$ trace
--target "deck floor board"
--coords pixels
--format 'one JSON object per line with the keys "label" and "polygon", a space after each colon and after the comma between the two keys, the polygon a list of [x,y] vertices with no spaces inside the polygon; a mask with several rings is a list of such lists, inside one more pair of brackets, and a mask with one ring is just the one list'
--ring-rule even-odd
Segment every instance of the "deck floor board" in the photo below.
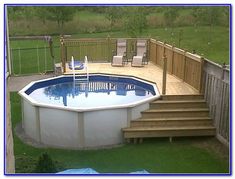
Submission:
{"label": "deck floor board", "polygon": [[[162,74],[163,72],[161,68],[150,62],[149,64],[144,66],[145,67],[131,67],[131,64],[126,65],[123,67],[114,67],[109,63],[89,63],[88,65],[89,73],[105,73],[110,74],[129,75],[134,76],[151,81],[156,83],[160,93],[161,95],[162,87]],[[198,94],[198,91],[186,83],[185,83],[180,79],[172,75],[168,74],[167,75],[167,81],[166,94],[170,95],[193,94]],[[65,74],[71,74],[72,72],[67,65]],[[85,73],[85,70],[77,70],[74,72],[79,73]]]}

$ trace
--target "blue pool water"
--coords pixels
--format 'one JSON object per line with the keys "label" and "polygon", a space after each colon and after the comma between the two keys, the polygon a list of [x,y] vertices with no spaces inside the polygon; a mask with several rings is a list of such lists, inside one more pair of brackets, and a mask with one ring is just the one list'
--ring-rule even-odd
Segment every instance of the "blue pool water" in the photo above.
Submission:
{"label": "blue pool water", "polygon": [[49,82],[51,83],[46,82],[34,84],[31,88],[26,91],[26,93],[39,103],[53,104],[59,106],[65,106],[81,108],[103,107],[107,106],[128,104],[148,98],[154,96],[155,94],[154,90],[151,85],[136,80],[130,79],[114,78],[106,77],[102,78],[94,77],[90,77],[89,82],[75,82],[70,78],[65,77],[64,80],[56,80]]}

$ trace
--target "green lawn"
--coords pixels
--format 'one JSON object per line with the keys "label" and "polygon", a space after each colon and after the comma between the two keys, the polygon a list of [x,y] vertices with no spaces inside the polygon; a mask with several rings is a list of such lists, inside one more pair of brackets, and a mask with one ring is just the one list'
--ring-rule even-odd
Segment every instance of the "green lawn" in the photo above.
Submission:
{"label": "green lawn", "polygon": [[[141,37],[154,38],[158,40],[164,41],[170,44],[175,44],[175,46],[180,48],[185,49],[191,52],[194,50],[200,55],[202,55],[206,58],[217,63],[222,64],[224,63],[229,64],[229,32],[228,28],[220,27],[213,27],[210,31],[210,27],[205,26],[196,28],[192,27],[180,27],[172,29],[159,28],[153,29],[148,29],[144,31]],[[53,70],[53,62],[50,56],[49,49],[44,48],[49,46],[46,42],[38,40],[22,40],[20,41],[11,41],[10,46],[14,49],[21,49],[19,54],[19,50],[13,50],[12,53],[13,64],[14,68],[13,69],[15,74],[26,74],[43,72]],[[129,37],[125,31],[119,31],[115,32],[90,33],[82,34],[75,34],[71,36],[74,38],[107,38],[108,35],[115,38],[122,38]],[[60,56],[59,39],[58,35],[53,37],[55,49],[54,47],[54,51],[56,63],[60,61]],[[179,33],[182,29],[182,39],[179,45]],[[77,47],[73,48],[77,51],[81,50]],[[34,48],[36,49],[22,50],[28,48]],[[36,47],[43,47],[37,50]]]}
{"label": "green lawn", "polygon": [[[225,160],[213,147],[205,148],[194,145],[194,141],[199,139],[186,138],[176,139],[171,143],[166,139],[156,139],[146,140],[141,144],[125,144],[120,147],[111,149],[91,150],[81,151],[71,150],[51,149],[53,148],[41,149],[32,147],[23,143],[14,133],[14,150],[16,161],[16,172],[31,172],[40,153],[46,152],[63,167],[60,169],[77,168],[85,168],[90,167],[101,173],[126,173],[144,169],[152,173],[229,173],[229,167],[228,156]],[[21,111],[20,98],[17,93],[11,93],[11,112],[13,129],[21,120]]]}

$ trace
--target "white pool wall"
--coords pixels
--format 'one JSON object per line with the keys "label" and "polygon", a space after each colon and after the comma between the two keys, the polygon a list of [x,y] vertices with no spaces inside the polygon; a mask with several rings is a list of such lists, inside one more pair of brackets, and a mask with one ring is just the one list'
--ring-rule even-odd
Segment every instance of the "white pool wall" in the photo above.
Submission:
{"label": "white pool wall", "polygon": [[[129,126],[131,120],[135,120],[141,117],[141,112],[149,109],[149,103],[161,96],[157,95],[149,99],[127,105],[112,106],[106,108],[84,109],[77,109],[66,107],[60,107],[38,103],[33,100],[24,92],[25,88],[18,93],[22,96],[22,106],[23,128],[27,136],[31,137],[32,139],[49,147],[73,149],[96,148],[115,145],[123,143],[123,135],[121,129]],[[157,94],[156,88],[155,90]]]}
{"label": "white pool wall", "polygon": [[80,112],[63,110],[59,109],[52,108],[48,108],[37,106],[30,105],[29,101],[23,100],[23,106],[24,114],[23,127],[26,134],[33,139],[41,143],[50,147],[77,149],[99,147],[114,145],[123,143],[123,138],[121,129],[129,126],[131,120],[137,120],[140,116],[140,112],[145,110],[149,108],[149,104],[147,103],[139,105],[134,107],[128,108],[124,108],[90,111]]}

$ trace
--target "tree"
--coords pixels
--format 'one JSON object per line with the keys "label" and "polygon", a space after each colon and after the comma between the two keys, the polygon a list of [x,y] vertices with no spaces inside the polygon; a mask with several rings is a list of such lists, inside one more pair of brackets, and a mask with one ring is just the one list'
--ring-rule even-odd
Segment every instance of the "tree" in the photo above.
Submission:
{"label": "tree", "polygon": [[223,21],[222,18],[224,15],[227,20],[228,18],[228,13],[229,11],[227,7],[213,6],[207,6],[205,7],[194,7],[192,13],[193,16],[195,20],[196,24],[205,25],[213,26],[214,25],[218,25]]}
{"label": "tree", "polygon": [[163,15],[164,13],[164,18],[167,26],[170,26],[172,29],[172,31],[174,27],[174,23],[176,19],[179,15],[179,7],[175,6],[170,6],[172,7],[166,7],[165,6],[164,11]]}
{"label": "tree", "polygon": [[49,12],[47,8],[43,6],[35,6],[35,13],[36,11],[35,15],[41,20],[42,20],[42,21],[45,26],[46,21],[50,15],[49,16]]}
{"label": "tree", "polygon": [[43,153],[39,158],[34,172],[37,173],[53,173],[57,172],[57,170],[54,162],[51,158],[47,153]]}
{"label": "tree", "polygon": [[76,12],[74,8],[75,7],[65,6],[48,6],[46,7],[42,7],[46,9],[44,10],[43,11],[45,16],[42,17],[48,19],[46,20],[56,21],[57,23],[59,28],[63,29],[64,23],[69,21],[73,19],[73,17]]}
{"label": "tree", "polygon": [[228,11],[228,8],[219,6],[206,6],[202,7],[195,7],[193,10],[192,14],[195,19],[195,25],[205,25],[209,26],[209,33],[210,31],[208,38],[208,45],[211,43],[212,39],[213,26],[221,24],[222,19],[223,15],[227,17],[225,17],[226,21],[228,18],[228,16],[226,16],[226,8]]}
{"label": "tree", "polygon": [[147,27],[147,23],[146,19],[147,11],[146,7],[130,7],[128,8],[127,8],[125,13],[127,14],[125,22],[125,25],[127,33],[132,37],[137,37],[142,34],[143,30],[143,29]]}
{"label": "tree", "polygon": [[34,17],[34,10],[33,6],[8,6],[7,9],[8,15],[10,19],[19,19],[19,17],[28,19],[32,17],[33,15]]}
{"label": "tree", "polygon": [[113,27],[116,22],[122,18],[123,12],[123,8],[119,6],[110,6],[112,7],[107,7],[105,10],[105,16],[110,22],[110,28],[112,32],[113,28]]}

